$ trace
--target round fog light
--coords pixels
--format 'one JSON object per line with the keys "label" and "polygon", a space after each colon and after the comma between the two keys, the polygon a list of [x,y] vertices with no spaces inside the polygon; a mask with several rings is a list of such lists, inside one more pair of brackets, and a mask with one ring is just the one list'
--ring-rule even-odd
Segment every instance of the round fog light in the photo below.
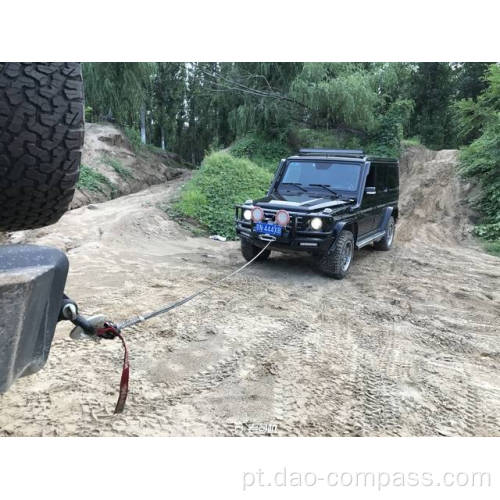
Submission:
{"label": "round fog light", "polygon": [[250,221],[252,216],[252,213],[250,209],[245,209],[243,213],[243,216],[245,220]]}
{"label": "round fog light", "polygon": [[319,230],[322,228],[323,224],[322,219],[318,217],[314,217],[311,221],[310,224],[312,229],[315,230]]}
{"label": "round fog light", "polygon": [[278,210],[275,215],[275,222],[279,225],[283,227],[286,227],[290,221],[290,217],[289,213],[285,210]]}
{"label": "round fog light", "polygon": [[255,207],[252,211],[252,218],[254,222],[259,222],[263,220],[264,218],[264,213],[263,209],[259,207]]}

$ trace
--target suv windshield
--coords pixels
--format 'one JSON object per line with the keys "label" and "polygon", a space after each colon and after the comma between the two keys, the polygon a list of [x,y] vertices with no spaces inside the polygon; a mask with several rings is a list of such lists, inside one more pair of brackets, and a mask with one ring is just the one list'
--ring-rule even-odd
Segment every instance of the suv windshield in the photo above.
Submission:
{"label": "suv windshield", "polygon": [[356,191],[358,185],[361,169],[361,164],[355,163],[348,163],[321,161],[291,161],[288,164],[281,180],[280,185],[285,184],[296,184],[306,187],[315,184],[314,189],[322,189],[318,185],[324,185],[329,187],[333,190],[352,191]]}

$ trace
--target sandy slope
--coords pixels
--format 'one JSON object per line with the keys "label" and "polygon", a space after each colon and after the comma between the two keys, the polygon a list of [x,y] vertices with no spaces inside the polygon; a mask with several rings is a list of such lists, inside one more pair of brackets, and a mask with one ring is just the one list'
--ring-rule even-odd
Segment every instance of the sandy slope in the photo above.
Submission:
{"label": "sandy slope", "polygon": [[121,129],[110,123],[85,123],[85,138],[81,161],[82,165],[89,167],[102,175],[107,179],[107,183],[101,183],[92,190],[85,189],[81,182],[77,188],[70,208],[76,208],[94,202],[101,202],[144,189],[149,186],[172,180],[181,174],[183,165],[180,157],[173,153],[166,151],[151,152],[146,149],[139,152],[134,151],[126,136]]}
{"label": "sandy slope", "polygon": [[[459,203],[464,191],[453,175],[456,151],[431,152],[413,147],[402,162],[401,218],[393,251],[381,253],[368,248],[357,253],[349,279],[334,281],[315,273],[312,261],[276,254],[266,263],[257,265],[226,283],[217,291],[142,326],[125,331],[130,346],[132,371],[131,392],[125,414],[113,417],[122,353],[118,341],[77,343],[68,338],[69,325],[59,326],[46,369],[19,382],[0,399],[0,433],[6,435],[257,435],[270,430],[274,435],[391,435],[500,435],[500,369],[499,308],[500,259],[482,253],[469,238],[465,210]],[[15,234],[15,241],[32,241],[66,248],[71,262],[68,291],[87,314],[105,312],[116,322],[181,297],[238,267],[243,261],[236,242],[224,243],[189,236],[156,206],[172,197],[181,179],[92,207],[82,207],[67,214],[57,225],[41,230]]]}

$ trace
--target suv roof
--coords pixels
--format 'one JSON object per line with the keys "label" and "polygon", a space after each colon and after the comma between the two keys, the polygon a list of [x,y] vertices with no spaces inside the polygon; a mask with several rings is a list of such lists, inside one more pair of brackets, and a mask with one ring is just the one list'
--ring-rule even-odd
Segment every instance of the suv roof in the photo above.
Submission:
{"label": "suv roof", "polygon": [[357,160],[371,161],[398,162],[397,158],[388,158],[366,155],[363,150],[317,148],[311,149],[307,148],[305,149],[300,149],[299,154],[288,157],[288,159],[298,159],[302,158],[323,159],[327,158],[330,159]]}

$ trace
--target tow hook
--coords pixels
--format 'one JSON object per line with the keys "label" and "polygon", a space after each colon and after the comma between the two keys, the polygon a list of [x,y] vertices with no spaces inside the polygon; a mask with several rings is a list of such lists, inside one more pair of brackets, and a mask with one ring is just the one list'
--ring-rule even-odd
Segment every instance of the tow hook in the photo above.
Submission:
{"label": "tow hook", "polygon": [[264,241],[273,242],[271,241],[276,241],[277,238],[275,236],[264,234],[262,234],[258,236],[259,239]]}

